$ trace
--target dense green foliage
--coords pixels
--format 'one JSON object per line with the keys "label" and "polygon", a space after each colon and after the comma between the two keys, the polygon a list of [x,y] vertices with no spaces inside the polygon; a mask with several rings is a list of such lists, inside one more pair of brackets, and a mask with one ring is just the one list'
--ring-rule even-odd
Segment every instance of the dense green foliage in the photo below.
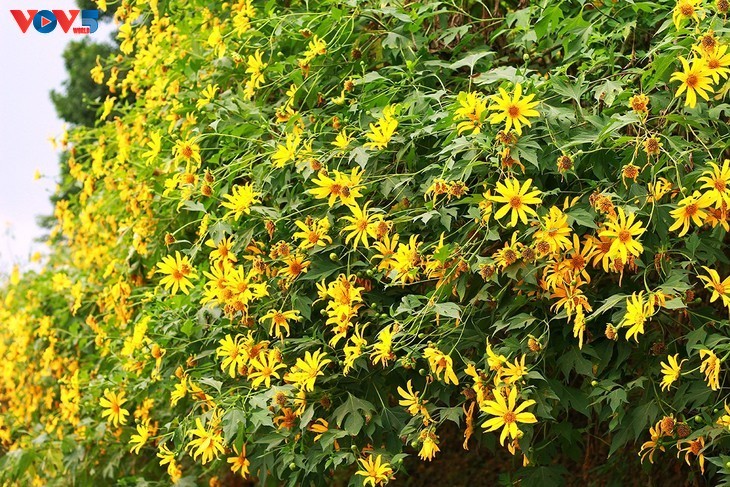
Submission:
{"label": "dense green foliage", "polygon": [[89,72],[95,65],[98,59],[105,59],[113,52],[117,52],[112,46],[103,43],[91,42],[87,38],[80,41],[71,41],[64,51],[64,63],[69,78],[63,82],[63,92],[51,91],[51,99],[60,118],[72,124],[93,127],[97,119],[97,107],[100,101],[110,95],[109,88],[105,85],[94,83]]}
{"label": "dense green foliage", "polygon": [[[728,241],[729,181],[727,3],[694,0],[631,2],[338,2],[124,2],[116,8],[121,55],[111,54],[98,65],[88,45],[66,60],[71,70],[89,70],[98,90],[85,93],[95,121],[78,119],[66,139],[68,174],[60,186],[49,255],[41,272],[15,272],[0,292],[0,410],[0,476],[10,485],[94,485],[113,481],[123,485],[239,485],[243,477],[267,485],[325,485],[343,477],[352,485],[384,485],[406,479],[412,456],[426,463],[461,447],[466,455],[513,455],[502,467],[502,484],[561,485],[572,480],[568,466],[584,463],[583,479],[620,483],[683,463],[680,482],[722,482],[730,472],[730,410],[725,406],[730,296]],[[442,431],[454,427],[464,434],[464,445],[441,442]],[[88,90],[81,71],[72,73],[68,90]]]}

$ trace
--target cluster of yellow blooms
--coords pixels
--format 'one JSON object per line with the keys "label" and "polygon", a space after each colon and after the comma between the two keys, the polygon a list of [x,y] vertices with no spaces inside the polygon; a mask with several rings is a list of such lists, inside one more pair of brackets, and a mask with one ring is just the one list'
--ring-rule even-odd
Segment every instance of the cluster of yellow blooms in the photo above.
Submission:
{"label": "cluster of yellow blooms", "polygon": [[[663,239],[727,234],[730,202],[730,160],[701,161],[694,179],[673,175],[657,161],[670,155],[651,126],[653,97],[635,90],[618,108],[633,152],[630,163],[611,168],[616,178],[576,179],[576,186],[552,188],[578,174],[582,156],[560,147],[556,163],[535,162],[537,172],[525,166],[537,135],[554,141],[555,98],[543,76],[521,76],[496,84],[488,96],[473,88],[434,94],[436,128],[422,135],[418,99],[366,90],[369,77],[345,70],[333,85],[321,72],[345,57],[360,59],[366,42],[354,44],[339,28],[313,32],[301,24],[271,27],[251,0],[240,0],[202,9],[189,22],[155,2],[124,1],[115,14],[119,23],[120,59],[92,69],[92,79],[114,94],[100,102],[98,127],[76,129],[63,144],[68,151],[69,194],[57,202],[52,237],[59,249],[37,280],[14,273],[1,296],[0,444],[10,451],[32,447],[41,432],[54,439],[124,446],[124,453],[155,458],[174,484],[212,462],[244,478],[305,471],[300,450],[315,450],[322,465],[357,464],[356,481],[375,487],[391,482],[402,465],[373,431],[388,428],[375,411],[382,408],[398,420],[422,461],[432,461],[444,448],[438,429],[455,412],[464,431],[464,450],[484,434],[496,434],[501,445],[527,465],[536,463],[539,452],[530,446],[551,396],[540,384],[549,340],[562,332],[576,357],[592,356],[585,375],[598,375],[598,339],[610,350],[641,346],[651,332],[688,324],[688,305],[704,301],[710,310],[730,310],[730,276],[721,276],[723,260],[669,248]],[[667,394],[687,379],[709,391],[721,391],[725,348],[697,334],[685,350],[670,354],[663,342],[651,373]],[[730,70],[728,46],[711,30],[692,40],[691,56],[671,78],[689,108],[723,92]],[[689,439],[685,423],[669,415],[651,427],[640,454],[650,461],[672,441],[688,462],[692,453],[703,471],[714,428],[730,429],[730,405],[724,415]],[[702,22],[702,0],[679,0],[672,14],[677,30]],[[664,266],[672,253],[686,257],[677,282],[668,282]],[[442,144],[445,152],[427,169],[416,146]],[[63,473],[56,466],[33,468],[34,481]],[[613,307],[617,313],[601,324],[601,338],[591,332],[592,324]],[[286,28],[293,47],[268,49]],[[273,468],[274,453],[291,464]],[[645,261],[654,252],[654,270]],[[640,178],[651,167],[651,181]]]}

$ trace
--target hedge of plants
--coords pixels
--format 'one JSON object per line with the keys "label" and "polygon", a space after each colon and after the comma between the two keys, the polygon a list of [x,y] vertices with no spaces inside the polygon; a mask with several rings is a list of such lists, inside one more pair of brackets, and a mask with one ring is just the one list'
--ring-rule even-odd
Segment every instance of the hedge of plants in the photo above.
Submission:
{"label": "hedge of plants", "polygon": [[561,485],[571,480],[563,461],[601,456],[590,478],[607,483],[641,461],[640,476],[686,460],[677,483],[724,483],[730,474],[730,413],[726,364],[730,351],[730,263],[728,229],[730,199],[728,1],[386,1],[123,1],[115,7],[120,52],[98,61],[90,76],[112,94],[97,103],[98,123],[71,129],[61,140],[66,156],[43,270],[16,268],[0,289],[0,477],[5,485],[243,485],[323,485],[338,482],[375,487],[407,480],[412,459],[427,463],[444,454],[440,434],[447,427],[458,427],[464,444],[447,446],[488,459],[505,449],[513,457],[504,484]]}

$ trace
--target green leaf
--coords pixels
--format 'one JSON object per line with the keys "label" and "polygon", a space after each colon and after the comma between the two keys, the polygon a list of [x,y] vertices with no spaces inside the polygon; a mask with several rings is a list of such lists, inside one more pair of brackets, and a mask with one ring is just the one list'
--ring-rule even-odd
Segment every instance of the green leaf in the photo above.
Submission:
{"label": "green leaf", "polygon": [[483,50],[481,51],[474,52],[457,61],[453,62],[449,67],[453,70],[466,66],[469,67],[470,71],[473,72],[475,64],[481,59],[490,55],[495,54],[490,50]]}
{"label": "green leaf", "polygon": [[580,100],[582,96],[587,90],[587,86],[583,86],[581,78],[574,83],[570,82],[565,78],[556,77],[552,79],[552,88],[555,92],[580,104]]}
{"label": "green leaf", "polygon": [[187,319],[183,324],[180,329],[182,333],[189,337],[193,335],[195,332],[196,327],[194,321],[190,319]]}
{"label": "green leaf", "polygon": [[202,378],[198,381],[201,383],[212,387],[219,393],[221,392],[221,387],[223,383],[221,381],[208,377],[204,377],[206,378]]}
{"label": "green leaf", "polygon": [[370,156],[369,152],[362,147],[355,147],[350,153],[350,160],[353,160],[364,170],[369,160]]}
{"label": "green leaf", "polygon": [[594,89],[594,97],[596,101],[602,100],[608,107],[612,106],[616,98],[623,90],[623,83],[609,79]]}
{"label": "green leaf", "polygon": [[344,430],[348,432],[351,436],[355,436],[359,434],[361,429],[364,424],[364,417],[361,415],[356,413],[352,413],[348,415],[344,423]]}
{"label": "green leaf", "polygon": [[461,407],[451,407],[447,408],[443,408],[439,410],[441,421],[449,420],[457,424],[457,426],[460,425],[460,420],[463,414],[463,411]]}
{"label": "green leaf", "polygon": [[566,213],[570,218],[577,223],[588,228],[597,229],[598,227],[594,219],[595,218],[590,212],[585,209],[581,208],[577,208],[571,210]]}
{"label": "green leaf", "polygon": [[607,397],[611,410],[615,412],[624,404],[628,402],[626,391],[622,388],[617,388],[609,393]]}
{"label": "green leaf", "polygon": [[442,316],[456,319],[460,319],[461,315],[461,308],[458,304],[451,302],[445,302],[443,303],[436,303],[434,306],[436,314]]}
{"label": "green leaf", "polygon": [[245,426],[246,422],[246,416],[243,410],[237,409],[229,409],[222,419],[222,426],[224,438],[228,444],[232,442],[239,430],[239,426]]}
{"label": "green leaf", "polygon": [[367,84],[372,82],[376,80],[381,80],[386,79],[376,71],[370,71],[360,78],[355,80],[354,83],[356,85]]}
{"label": "green leaf", "polygon": [[338,427],[344,427],[353,436],[358,434],[364,423],[363,415],[371,415],[375,410],[373,404],[365,400],[356,397],[349,393],[346,401],[333,412],[333,417]]}
{"label": "green leaf", "polygon": [[620,303],[625,301],[627,295],[623,294],[614,294],[604,301],[604,303],[592,313],[587,317],[587,321],[591,320],[608,310],[613,308]]}
{"label": "green leaf", "polygon": [[681,297],[677,297],[665,302],[663,306],[665,308],[670,310],[687,308],[686,307],[686,305]]}
{"label": "green leaf", "polygon": [[205,208],[203,204],[199,202],[189,201],[190,200],[183,202],[183,207],[188,210],[190,211],[194,211],[205,212]]}
{"label": "green leaf", "polygon": [[521,482],[519,484],[524,487],[557,487],[566,485],[565,477],[572,474],[565,467],[558,465],[553,466],[537,466],[527,469],[523,469],[520,473]]}

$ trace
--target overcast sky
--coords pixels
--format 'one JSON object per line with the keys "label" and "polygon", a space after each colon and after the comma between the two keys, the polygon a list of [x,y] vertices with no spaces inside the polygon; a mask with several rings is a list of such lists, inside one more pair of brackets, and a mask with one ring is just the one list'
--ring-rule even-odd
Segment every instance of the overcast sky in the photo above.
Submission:
{"label": "overcast sky", "polygon": [[[65,46],[70,40],[79,39],[81,35],[65,34],[59,26],[49,34],[38,33],[32,27],[23,35],[10,12],[11,9],[77,9],[73,0],[11,0],[2,2],[0,9],[0,64],[3,68],[0,77],[0,272],[7,272],[14,263],[25,264],[32,253],[42,249],[42,245],[32,242],[45,233],[36,225],[36,215],[49,215],[53,211],[49,199],[55,188],[58,172],[58,154],[52,147],[49,138],[61,136],[64,123],[57,118],[49,95],[51,89],[59,89],[66,76],[62,55]],[[92,35],[98,41],[107,40],[114,26],[106,25]],[[35,170],[41,171],[42,179],[34,181]]]}

